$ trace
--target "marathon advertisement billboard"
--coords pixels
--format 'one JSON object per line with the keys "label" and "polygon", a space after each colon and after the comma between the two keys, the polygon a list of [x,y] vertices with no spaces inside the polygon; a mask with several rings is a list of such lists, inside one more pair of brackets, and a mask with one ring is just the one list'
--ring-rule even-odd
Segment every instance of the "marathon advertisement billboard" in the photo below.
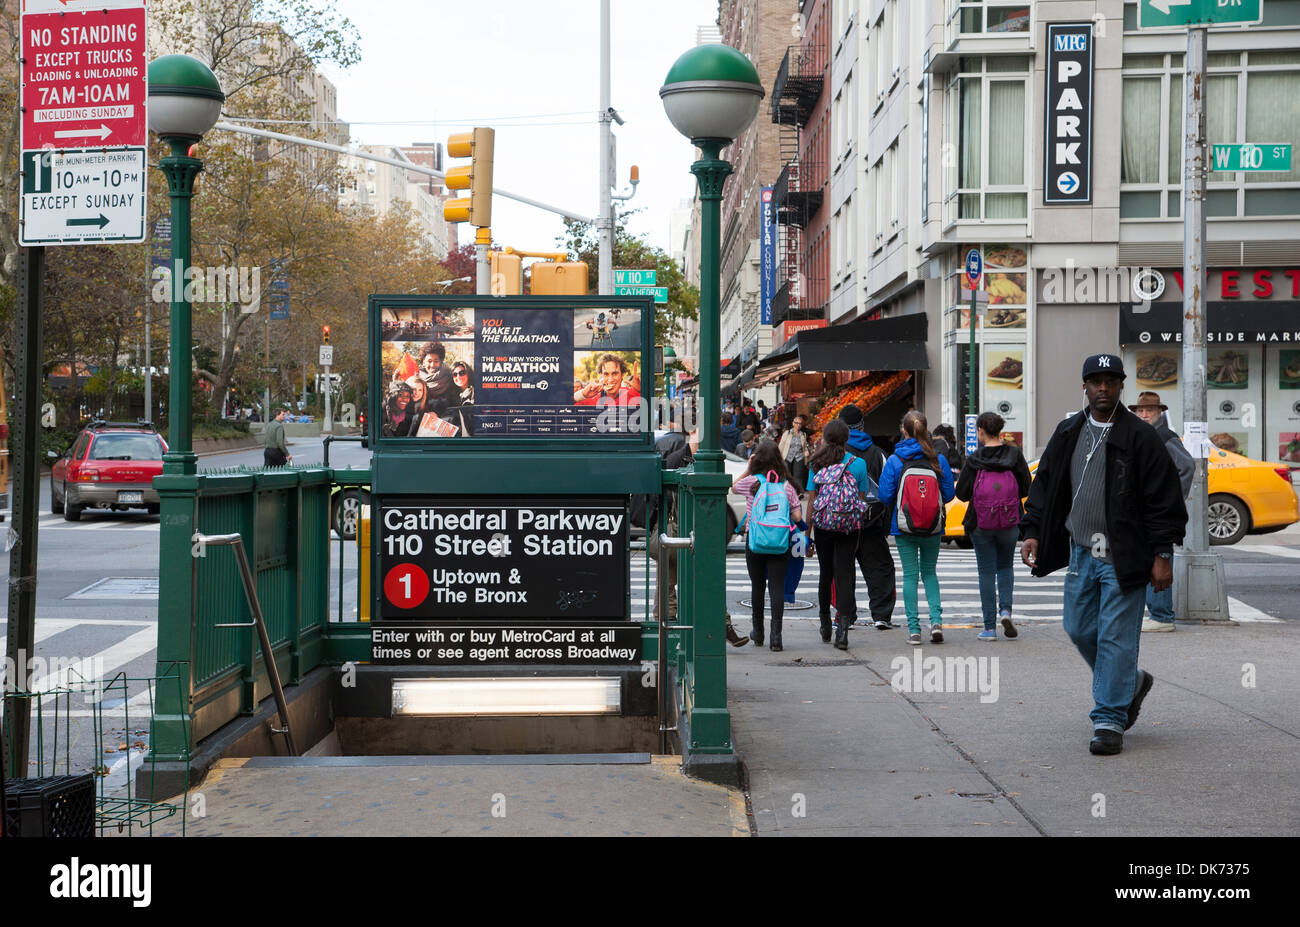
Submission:
{"label": "marathon advertisement billboard", "polygon": [[1045,73],[1044,203],[1056,205],[1085,205],[1091,203],[1091,183],[1094,49],[1093,44],[1093,22],[1081,23],[1053,23],[1047,25],[1047,55]]}
{"label": "marathon advertisement billboard", "polygon": [[651,312],[627,299],[562,305],[544,304],[526,308],[500,300],[466,298],[462,301],[431,300],[424,305],[387,305],[371,300],[378,315],[378,362],[375,418],[379,440],[494,438],[502,439],[605,438],[641,432],[650,386],[642,386],[643,367]]}
{"label": "marathon advertisement billboard", "polygon": [[777,234],[772,186],[761,187],[760,226],[760,259],[761,279],[760,323],[764,325],[772,325],[772,304],[776,287],[776,242]]}
{"label": "marathon advertisement billboard", "polygon": [[376,616],[379,621],[509,621],[566,622],[628,620],[628,534],[626,498],[416,497],[381,498],[374,522],[374,543],[378,551],[379,601]]}

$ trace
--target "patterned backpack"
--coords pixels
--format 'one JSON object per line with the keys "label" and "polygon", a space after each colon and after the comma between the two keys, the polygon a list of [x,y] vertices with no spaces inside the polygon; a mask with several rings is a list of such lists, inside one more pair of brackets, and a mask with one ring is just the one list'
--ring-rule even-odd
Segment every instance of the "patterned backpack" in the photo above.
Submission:
{"label": "patterned backpack", "polygon": [[863,525],[867,511],[867,502],[862,499],[857,479],[849,470],[853,457],[849,458],[839,464],[823,468],[814,475],[814,483],[817,490],[812,509],[812,523],[816,528],[842,533],[852,533],[858,531]]}

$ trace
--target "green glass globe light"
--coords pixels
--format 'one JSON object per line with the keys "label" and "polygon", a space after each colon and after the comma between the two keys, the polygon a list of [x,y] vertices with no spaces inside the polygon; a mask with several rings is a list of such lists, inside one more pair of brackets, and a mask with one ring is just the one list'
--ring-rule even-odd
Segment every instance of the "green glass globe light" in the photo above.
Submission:
{"label": "green glass globe light", "polygon": [[199,140],[219,119],[225,97],[212,70],[194,57],[176,54],[155,59],[148,65],[148,121],[150,129],[161,137]]}
{"label": "green glass globe light", "polygon": [[756,116],[764,91],[755,67],[741,52],[727,45],[711,44],[698,46],[681,55],[670,69],[660,93],[668,119],[680,133],[693,141],[706,139],[730,141],[740,135]]}

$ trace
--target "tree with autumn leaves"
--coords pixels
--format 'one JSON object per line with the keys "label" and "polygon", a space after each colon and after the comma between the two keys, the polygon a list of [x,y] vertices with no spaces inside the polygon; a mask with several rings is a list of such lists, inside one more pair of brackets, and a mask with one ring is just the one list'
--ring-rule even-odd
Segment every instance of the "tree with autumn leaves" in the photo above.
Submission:
{"label": "tree with autumn leaves", "polygon": [[[256,268],[261,297],[244,303],[232,292],[221,302],[200,283],[191,286],[196,380],[211,411],[218,414],[232,387],[245,405],[257,400],[268,384],[276,402],[291,399],[314,372],[321,324],[332,325],[336,371],[356,385],[366,378],[366,297],[373,292],[423,292],[449,275],[422,239],[412,213],[400,207],[379,218],[364,209],[340,206],[338,157],[326,152],[213,129],[194,152],[205,165],[196,183],[193,207],[191,267],[235,269],[247,279]],[[339,142],[333,127],[310,123],[310,83],[315,67],[326,60],[345,67],[359,59],[356,29],[325,0],[161,0],[150,4],[151,34],[164,37],[150,55],[176,51],[191,54],[213,67],[227,96],[222,118],[232,121],[288,120],[293,134]],[[49,248],[45,284],[45,372],[66,364],[73,371],[93,368],[112,409],[122,365],[140,362],[144,301],[153,300],[154,365],[167,364],[168,285],[151,277],[148,244]],[[10,102],[0,136],[0,322],[5,332],[12,330],[17,259],[17,11],[7,8],[4,23],[8,54],[0,68],[0,100]],[[268,298],[274,278],[287,277],[291,298],[290,319],[267,322]],[[170,212],[165,180],[157,169],[150,171],[148,227]],[[151,138],[150,165],[165,153],[159,140]],[[67,403],[74,418],[79,404],[93,399],[76,394]],[[262,371],[269,342],[270,378]],[[155,383],[155,397],[166,397],[161,383]]]}

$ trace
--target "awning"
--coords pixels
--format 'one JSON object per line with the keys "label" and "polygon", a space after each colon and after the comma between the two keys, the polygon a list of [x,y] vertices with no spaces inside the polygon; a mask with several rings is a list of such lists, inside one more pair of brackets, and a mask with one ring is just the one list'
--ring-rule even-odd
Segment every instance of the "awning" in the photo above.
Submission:
{"label": "awning", "polygon": [[722,388],[721,392],[723,396],[733,396],[738,394],[745,389],[749,388],[756,375],[757,369],[757,365],[751,365],[749,368],[730,384]]}
{"label": "awning", "polygon": [[777,349],[760,361],[752,386],[758,387],[793,372],[824,372],[842,370],[912,371],[928,369],[926,343],[928,322],[925,312],[884,319],[854,322],[843,325],[799,331]]}

